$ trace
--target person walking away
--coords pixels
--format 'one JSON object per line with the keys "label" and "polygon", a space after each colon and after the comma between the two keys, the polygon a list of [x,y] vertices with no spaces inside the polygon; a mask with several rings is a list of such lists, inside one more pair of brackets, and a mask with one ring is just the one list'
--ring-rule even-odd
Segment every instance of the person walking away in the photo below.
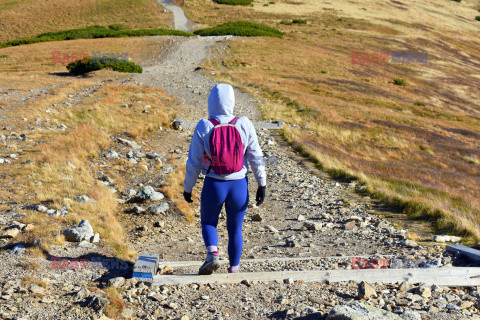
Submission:
{"label": "person walking away", "polygon": [[261,205],[265,199],[266,187],[266,176],[262,153],[253,124],[248,118],[243,116],[238,118],[233,115],[235,100],[233,88],[229,84],[219,83],[211,90],[208,100],[209,120],[203,119],[196,125],[189,149],[184,186],[184,197],[187,202],[192,202],[192,190],[201,171],[206,175],[201,195],[201,219],[202,235],[207,251],[207,258],[199,270],[199,274],[206,275],[211,274],[219,268],[219,257],[217,227],[220,213],[224,204],[227,218],[229,269],[229,273],[238,273],[243,244],[242,227],[249,200],[248,189],[248,171],[250,165],[258,185],[256,196],[256,202],[257,206]]}

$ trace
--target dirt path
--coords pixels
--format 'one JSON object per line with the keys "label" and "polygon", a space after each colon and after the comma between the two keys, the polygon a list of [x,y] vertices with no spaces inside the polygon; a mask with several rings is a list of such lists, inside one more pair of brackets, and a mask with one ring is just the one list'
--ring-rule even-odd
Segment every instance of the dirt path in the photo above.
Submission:
{"label": "dirt path", "polygon": [[191,29],[190,27],[191,23],[186,16],[183,10],[179,7],[172,3],[175,0],[167,0],[163,1],[161,0],[157,0],[158,3],[162,4],[165,8],[173,13],[174,17],[174,26],[176,30],[185,31],[189,32]]}
{"label": "dirt path", "polygon": [[[362,203],[357,203],[348,195],[353,185],[340,184],[328,178],[320,178],[317,172],[309,172],[303,164],[303,160],[296,157],[289,147],[274,132],[260,131],[259,136],[265,156],[273,160],[267,170],[268,197],[266,203],[259,208],[251,207],[247,212],[245,227],[245,244],[244,257],[256,258],[259,254],[265,257],[309,257],[369,255],[408,254],[415,254],[415,250],[404,245],[405,232],[396,230],[388,223],[369,213],[370,208]],[[168,54],[155,65],[144,68],[144,73],[134,76],[135,82],[163,88],[166,92],[179,100],[184,106],[186,111],[179,115],[182,119],[194,121],[207,117],[207,100],[209,92],[216,82],[200,73],[199,68],[203,60],[207,58],[212,47],[231,37],[198,37],[193,38],[175,38]],[[203,260],[204,250],[197,220],[195,226],[180,225],[176,220],[166,224],[175,232],[162,234],[148,240],[143,237],[135,246],[139,253],[159,253],[164,261],[189,260]],[[242,91],[235,89],[236,100],[235,113],[239,116],[245,115],[254,121],[259,121],[260,117],[257,105],[254,99]],[[175,148],[183,150],[183,154],[178,158],[181,165],[185,164],[190,139],[191,129],[170,134],[168,140]],[[223,220],[219,229],[222,235],[221,248],[225,248],[225,230]],[[250,174],[250,192],[253,199],[256,183]],[[165,141],[152,141],[153,147],[161,148]],[[199,179],[194,193],[199,194],[203,182]],[[251,221],[254,214],[259,214],[263,221]],[[315,223],[316,227],[306,226],[309,222]]]}

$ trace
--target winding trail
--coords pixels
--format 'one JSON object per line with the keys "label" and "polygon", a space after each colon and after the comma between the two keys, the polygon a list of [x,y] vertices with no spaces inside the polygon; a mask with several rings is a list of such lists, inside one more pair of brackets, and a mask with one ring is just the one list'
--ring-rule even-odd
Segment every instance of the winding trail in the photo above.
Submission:
{"label": "winding trail", "polygon": [[171,2],[173,0],[164,0],[166,1],[157,0],[158,3],[162,4],[165,8],[173,13],[174,17],[174,28],[177,30],[189,32],[192,30],[189,26],[191,23],[186,16],[182,8],[178,6]]}

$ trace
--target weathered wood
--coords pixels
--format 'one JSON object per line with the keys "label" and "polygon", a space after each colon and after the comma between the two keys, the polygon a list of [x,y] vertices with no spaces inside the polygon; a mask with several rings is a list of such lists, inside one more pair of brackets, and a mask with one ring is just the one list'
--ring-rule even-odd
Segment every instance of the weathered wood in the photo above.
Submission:
{"label": "weathered wood", "polygon": [[[256,130],[257,129],[270,129],[274,130],[283,128],[283,121],[284,120],[280,119],[279,120],[268,122],[263,122],[253,123]],[[174,122],[174,127],[191,128],[195,128],[198,122],[188,121],[184,121],[180,119],[182,118],[177,118]]]}
{"label": "weathered wood", "polygon": [[447,245],[445,249],[449,252],[458,252],[463,256],[475,262],[480,262],[480,251],[460,244],[457,244],[453,245]]}
{"label": "weathered wood", "polygon": [[[342,259],[361,258],[368,259],[379,258],[379,255],[364,255],[360,256],[357,255],[353,256],[337,256],[315,257],[299,257],[277,258],[253,259],[242,259],[242,264],[249,263],[257,263],[280,262],[286,262],[305,261],[325,259],[327,260],[334,259],[340,260]],[[189,267],[196,266],[200,267],[204,261],[167,261],[159,263],[159,269],[167,265],[174,267]],[[394,257],[394,255],[381,255],[381,258],[389,258]],[[230,262],[227,260],[219,260],[220,264],[227,264]]]}
{"label": "weathered wood", "polygon": [[141,255],[137,261],[134,266],[133,271],[132,277],[137,279],[138,281],[147,282],[152,282],[154,277],[157,273],[159,262],[159,255]]}
{"label": "weathered wood", "polygon": [[314,271],[291,271],[230,274],[222,273],[205,276],[191,274],[177,275],[164,275],[154,276],[153,285],[168,285],[191,284],[193,283],[204,284],[210,283],[215,284],[226,284],[239,283],[246,279],[250,281],[261,281],[265,282],[278,280],[281,281],[288,278],[295,281],[314,282],[328,281],[332,282],[353,281],[365,281],[371,283],[394,283],[406,281],[413,283],[424,283],[428,285],[437,285],[453,287],[462,286],[480,286],[480,278],[475,278],[475,276],[480,275],[480,270],[477,268],[444,267],[446,268],[404,269],[377,269],[355,270],[336,270]]}

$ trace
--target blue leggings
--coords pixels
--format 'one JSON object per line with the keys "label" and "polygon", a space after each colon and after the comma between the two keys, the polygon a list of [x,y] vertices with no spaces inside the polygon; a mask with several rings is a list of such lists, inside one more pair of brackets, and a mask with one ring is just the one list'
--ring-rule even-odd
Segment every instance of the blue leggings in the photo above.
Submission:
{"label": "blue leggings", "polygon": [[220,213],[224,203],[227,216],[227,227],[229,238],[228,247],[228,251],[230,266],[239,266],[243,246],[242,227],[245,214],[249,202],[248,187],[248,182],[247,178],[236,180],[220,180],[209,177],[206,177],[204,183],[201,195],[201,214],[202,234],[206,246],[218,246],[217,226]]}

